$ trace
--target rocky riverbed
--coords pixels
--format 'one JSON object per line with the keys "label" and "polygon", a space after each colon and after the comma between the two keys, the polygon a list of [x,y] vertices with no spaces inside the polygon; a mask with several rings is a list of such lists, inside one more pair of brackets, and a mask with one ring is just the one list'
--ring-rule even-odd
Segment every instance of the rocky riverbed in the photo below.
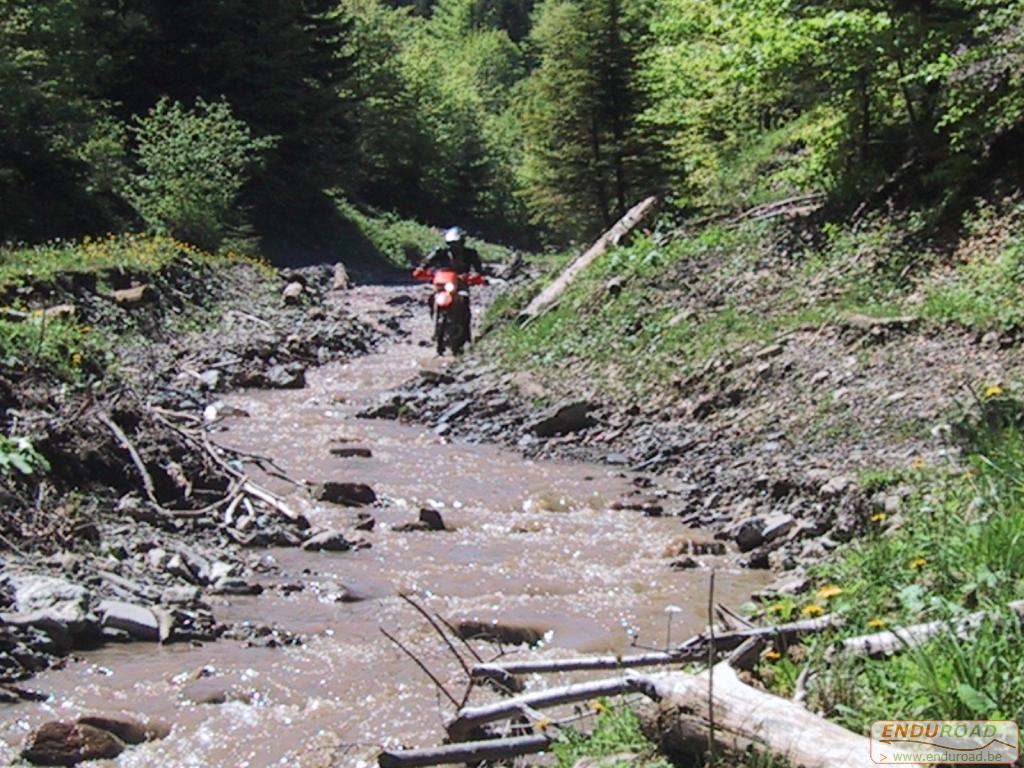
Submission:
{"label": "rocky riverbed", "polygon": [[[736,608],[765,581],[761,574],[741,571],[732,552],[672,517],[675,494],[649,475],[618,466],[525,460],[516,452],[449,439],[446,431],[360,418],[394,388],[423,385],[441,393],[452,375],[433,357],[418,289],[398,284],[332,290],[330,269],[290,273],[267,281],[242,271],[220,296],[214,332],[151,333],[125,351],[116,388],[50,415],[43,395],[23,396],[22,409],[34,408],[73,438],[75,470],[57,473],[46,493],[71,505],[64,513],[26,504],[17,511],[25,546],[5,552],[3,606],[5,694],[11,706],[4,757],[41,759],[42,749],[110,759],[120,744],[120,764],[208,765],[333,765],[339,760],[370,762],[382,744],[427,743],[440,737],[436,691],[415,665],[377,631],[382,626],[408,644],[449,684],[457,687],[460,670],[400,595],[415,595],[488,656],[498,642],[527,656],[628,649],[636,642],[664,645],[669,629],[679,637],[705,625],[707,564],[719,568],[719,600]],[[152,733],[136,743],[86,717],[129,718],[135,732]],[[44,393],[42,381],[23,391]]]}

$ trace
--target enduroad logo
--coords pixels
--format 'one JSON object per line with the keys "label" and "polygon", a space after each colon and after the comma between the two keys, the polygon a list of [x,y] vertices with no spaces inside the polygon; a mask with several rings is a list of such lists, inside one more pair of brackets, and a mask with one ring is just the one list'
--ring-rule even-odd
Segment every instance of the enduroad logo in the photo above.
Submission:
{"label": "enduroad logo", "polygon": [[870,732],[871,759],[877,764],[896,765],[904,763],[973,764],[1013,764],[1020,754],[1019,729],[1016,721],[890,720],[873,722]]}

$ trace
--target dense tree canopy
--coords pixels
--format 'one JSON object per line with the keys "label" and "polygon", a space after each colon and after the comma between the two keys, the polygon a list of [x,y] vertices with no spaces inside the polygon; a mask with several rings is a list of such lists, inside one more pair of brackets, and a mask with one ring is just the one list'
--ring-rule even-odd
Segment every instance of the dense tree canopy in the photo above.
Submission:
{"label": "dense tree canopy", "polygon": [[[167,183],[168,158],[154,158],[136,125],[161,104],[180,130],[201,105],[223,104],[254,156],[233,171],[224,219],[247,213],[258,234],[271,235],[276,227],[315,228],[327,192],[437,224],[456,221],[495,237],[583,238],[606,226],[641,195],[657,189],[682,208],[735,207],[811,190],[854,201],[892,185],[937,198],[956,196],[990,159],[1019,144],[1024,112],[1024,1],[1012,0],[541,0],[422,0],[414,3],[360,0],[0,0],[0,240],[31,239],[153,225],[152,209],[142,205],[137,190]],[[179,144],[174,151],[201,164],[202,148]],[[145,181],[156,166],[165,179]]]}

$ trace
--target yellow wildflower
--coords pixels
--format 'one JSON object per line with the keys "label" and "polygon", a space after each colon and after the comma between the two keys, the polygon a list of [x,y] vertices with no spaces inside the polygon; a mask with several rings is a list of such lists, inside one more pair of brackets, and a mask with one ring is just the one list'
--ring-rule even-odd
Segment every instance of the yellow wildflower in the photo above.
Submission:
{"label": "yellow wildflower", "polygon": [[998,397],[1003,395],[1004,391],[1002,387],[998,385],[989,385],[984,391],[984,396],[987,398],[991,398]]}
{"label": "yellow wildflower", "polygon": [[913,461],[911,465],[912,469],[919,470],[924,469],[926,465],[924,458],[918,455]]}
{"label": "yellow wildflower", "polygon": [[887,516],[885,512],[878,512],[870,517],[872,522],[877,523],[883,522]]}
{"label": "yellow wildflower", "polygon": [[785,609],[785,604],[778,602],[768,606],[767,611],[770,614],[774,614],[778,615],[783,613]]}
{"label": "yellow wildflower", "polygon": [[925,566],[927,562],[924,557],[919,556],[912,559],[909,564],[912,569],[916,570],[920,570]]}
{"label": "yellow wildflower", "polygon": [[777,660],[781,658],[781,654],[777,650],[773,649],[768,649],[762,655],[764,659],[769,661],[773,661]]}
{"label": "yellow wildflower", "polygon": [[552,722],[550,719],[545,717],[546,718],[539,719],[536,723],[537,729],[543,732],[547,730],[551,726]]}
{"label": "yellow wildflower", "polygon": [[886,625],[886,620],[879,618],[871,618],[867,623],[867,627],[875,629],[880,629]]}
{"label": "yellow wildflower", "polygon": [[81,353],[76,352],[72,354],[71,360],[71,364],[75,367],[79,367],[82,363],[83,358]]}
{"label": "yellow wildflower", "polygon": [[825,611],[823,606],[815,602],[804,607],[802,611],[803,614],[809,617],[815,617],[823,615]]}
{"label": "yellow wildflower", "polygon": [[84,335],[89,335],[93,330],[92,326],[88,325],[84,325],[80,327],[80,332]]}
{"label": "yellow wildflower", "polygon": [[600,714],[606,711],[607,707],[602,701],[596,701],[593,705],[593,709],[596,713]]}
{"label": "yellow wildflower", "polygon": [[822,600],[826,600],[839,595],[844,591],[839,587],[833,584],[829,584],[820,588],[816,593],[818,598]]}

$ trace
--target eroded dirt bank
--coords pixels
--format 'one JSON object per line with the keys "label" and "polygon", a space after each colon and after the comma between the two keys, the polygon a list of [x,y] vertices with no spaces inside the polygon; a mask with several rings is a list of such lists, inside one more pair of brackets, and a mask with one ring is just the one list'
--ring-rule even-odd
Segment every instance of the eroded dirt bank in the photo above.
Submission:
{"label": "eroded dirt bank", "polygon": [[[672,568],[684,550],[709,538],[686,529],[677,518],[649,516],[623,506],[645,506],[652,514],[662,493],[652,479],[610,466],[533,461],[494,446],[451,441],[440,431],[358,416],[410,382],[434,385],[446,376],[423,341],[429,332],[415,290],[403,286],[358,288],[345,292],[339,307],[388,334],[375,353],[305,371],[305,388],[243,391],[220,398],[212,438],[226,449],[268,457],[277,467],[246,465],[253,478],[303,514],[313,526],[302,538],[332,530],[347,551],[311,552],[297,547],[244,549],[245,583],[264,591],[259,595],[220,594],[201,584],[196,600],[230,631],[221,640],[163,645],[131,643],[78,654],[61,669],[39,674],[30,685],[51,695],[47,701],[10,704],[3,734],[5,760],[14,760],[27,732],[44,721],[87,714],[122,713],[172,724],[169,737],[130,748],[117,759],[117,765],[353,765],[372,760],[380,745],[428,743],[440,737],[443,710],[434,687],[379,631],[380,626],[399,637],[450,685],[462,691],[458,669],[427,626],[398,596],[408,592],[451,621],[501,622],[542,638],[536,649],[516,648],[515,653],[558,655],[580,651],[625,650],[637,634],[642,644],[664,645],[667,608],[674,605],[673,634],[677,639],[704,626],[707,572]],[[735,607],[765,581],[761,574],[740,570],[732,555],[702,557],[718,566],[719,600]],[[327,481],[368,483],[377,501],[359,508],[312,500],[308,488]],[[418,519],[420,508],[438,510],[448,530],[395,530]],[[496,648],[478,642],[481,654],[493,654]]]}

